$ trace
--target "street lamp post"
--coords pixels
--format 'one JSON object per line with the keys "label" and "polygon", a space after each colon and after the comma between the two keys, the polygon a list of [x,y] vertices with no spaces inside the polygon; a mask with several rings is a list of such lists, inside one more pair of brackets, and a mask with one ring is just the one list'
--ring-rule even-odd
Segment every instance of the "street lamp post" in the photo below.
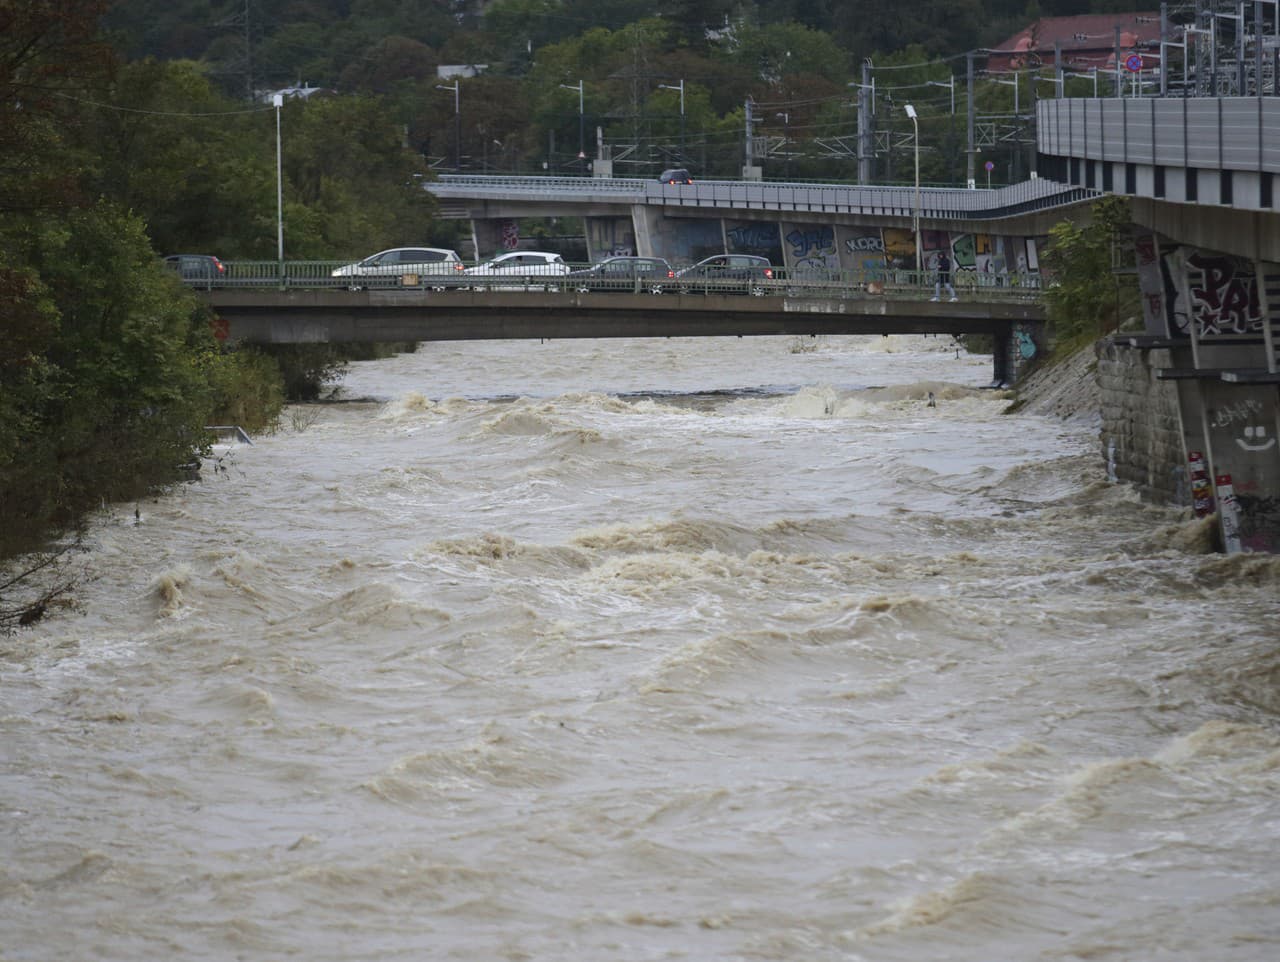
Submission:
{"label": "street lamp post", "polygon": [[785,152],[785,177],[789,182],[791,174],[791,166],[789,144],[789,112],[776,113],[775,117],[782,120],[784,125],[784,139],[783,148]]}
{"label": "street lamp post", "polygon": [[452,90],[454,94],[455,117],[454,130],[454,167],[455,173],[460,173],[460,80],[456,79],[452,85],[436,85],[436,89],[443,90]]}
{"label": "street lamp post", "polygon": [[680,159],[685,161],[685,83],[682,78],[678,85],[673,85],[659,84],[659,89],[678,90],[680,95]]}
{"label": "street lamp post", "polygon": [[275,109],[276,129],[277,183],[277,239],[278,269],[282,287],[285,281],[284,277],[282,191],[281,117],[280,112],[283,102],[283,95],[276,92],[273,96],[273,105]]}
{"label": "street lamp post", "polygon": [[920,184],[918,115],[912,104],[905,104],[905,111],[913,124],[914,136],[915,184],[913,219],[913,231],[915,238],[916,272],[918,276],[922,271],[922,258],[920,228]]}
{"label": "street lamp post", "polygon": [[558,85],[564,89],[577,90],[579,94],[579,144],[578,159],[583,162],[584,168],[586,159],[585,151],[584,130],[584,90],[583,81],[581,78],[576,85],[564,84]]}

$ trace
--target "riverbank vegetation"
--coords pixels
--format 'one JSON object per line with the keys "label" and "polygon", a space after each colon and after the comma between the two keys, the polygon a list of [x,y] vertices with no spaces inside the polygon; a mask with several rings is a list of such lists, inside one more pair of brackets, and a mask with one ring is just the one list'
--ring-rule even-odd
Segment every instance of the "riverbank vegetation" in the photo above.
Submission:
{"label": "riverbank vegetation", "polygon": [[1141,321],[1141,304],[1135,266],[1131,219],[1128,200],[1118,196],[1108,196],[1093,202],[1088,218],[1060,222],[1050,229],[1048,243],[1043,257],[1051,282],[1044,292],[1046,312],[1056,344],[1068,353],[1102,336]]}

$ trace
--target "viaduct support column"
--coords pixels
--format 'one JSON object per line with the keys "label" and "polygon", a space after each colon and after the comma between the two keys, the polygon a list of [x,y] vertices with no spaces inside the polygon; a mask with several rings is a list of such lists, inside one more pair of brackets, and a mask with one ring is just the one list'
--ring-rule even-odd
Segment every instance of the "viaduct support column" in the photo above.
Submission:
{"label": "viaduct support column", "polygon": [[1012,384],[1015,378],[1013,369],[1011,345],[1014,335],[1011,328],[1007,328],[994,334],[992,340],[993,362],[993,387],[1002,386]]}

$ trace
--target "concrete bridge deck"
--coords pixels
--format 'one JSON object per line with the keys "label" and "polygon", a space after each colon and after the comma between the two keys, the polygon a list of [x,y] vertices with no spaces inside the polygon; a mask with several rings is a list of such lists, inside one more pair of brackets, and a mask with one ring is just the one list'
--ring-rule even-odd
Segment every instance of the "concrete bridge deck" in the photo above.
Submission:
{"label": "concrete bridge deck", "polygon": [[258,343],[398,342],[456,340],[706,336],[814,336],[822,334],[987,334],[995,343],[993,382],[1006,384],[1014,379],[1012,344],[1017,330],[1038,332],[1044,319],[1042,306],[1035,300],[931,302],[921,297],[910,299],[868,294],[830,298],[811,296],[751,296],[720,294],[639,294],[614,292],[382,289],[374,290],[218,288],[202,293],[218,316],[219,337]]}

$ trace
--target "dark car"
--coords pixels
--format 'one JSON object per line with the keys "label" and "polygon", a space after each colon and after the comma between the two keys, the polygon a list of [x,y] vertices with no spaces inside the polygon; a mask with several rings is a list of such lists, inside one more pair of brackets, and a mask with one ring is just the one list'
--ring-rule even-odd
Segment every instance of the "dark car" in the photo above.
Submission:
{"label": "dark car", "polygon": [[756,255],[738,254],[719,254],[707,258],[689,267],[683,269],[676,274],[676,283],[682,293],[748,293],[758,296],[764,295],[774,281],[774,271],[768,258]]}
{"label": "dark car", "polygon": [[659,183],[664,184],[676,184],[685,185],[693,183],[692,177],[687,169],[680,168],[664,170],[659,177]]}
{"label": "dark car", "polygon": [[613,256],[605,259],[585,269],[571,271],[567,277],[573,288],[581,292],[594,291],[643,291],[653,294],[661,294],[675,277],[675,272],[666,260],[658,257],[624,256]]}
{"label": "dark car", "polygon": [[211,283],[226,277],[226,267],[216,256],[208,255],[178,254],[165,257],[164,262],[167,267],[177,273],[186,283]]}

